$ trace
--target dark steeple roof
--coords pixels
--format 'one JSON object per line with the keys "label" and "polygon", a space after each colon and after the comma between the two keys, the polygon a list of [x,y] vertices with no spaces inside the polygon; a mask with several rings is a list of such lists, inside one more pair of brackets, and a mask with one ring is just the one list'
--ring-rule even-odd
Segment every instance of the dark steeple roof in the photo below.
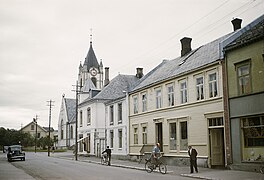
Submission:
{"label": "dark steeple roof", "polygon": [[90,40],[90,47],[87,55],[85,59],[84,66],[86,65],[87,66],[87,70],[88,70],[92,67],[98,68],[99,70],[99,65],[96,57],[92,46],[92,42]]}

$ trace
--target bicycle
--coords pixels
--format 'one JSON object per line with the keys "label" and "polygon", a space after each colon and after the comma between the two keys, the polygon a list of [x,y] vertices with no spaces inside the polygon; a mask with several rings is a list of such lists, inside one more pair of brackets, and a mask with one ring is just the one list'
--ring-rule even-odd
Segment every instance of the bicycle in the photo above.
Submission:
{"label": "bicycle", "polygon": [[157,162],[155,163],[152,162],[151,157],[149,159],[145,159],[146,163],[145,161],[145,170],[149,173],[150,173],[158,167],[159,168],[159,172],[163,174],[166,174],[167,172],[167,167],[160,159],[162,158],[160,157],[157,158]]}
{"label": "bicycle", "polygon": [[108,164],[109,161],[107,155],[108,154],[102,154],[101,160],[101,164],[104,165],[108,165],[109,163]]}

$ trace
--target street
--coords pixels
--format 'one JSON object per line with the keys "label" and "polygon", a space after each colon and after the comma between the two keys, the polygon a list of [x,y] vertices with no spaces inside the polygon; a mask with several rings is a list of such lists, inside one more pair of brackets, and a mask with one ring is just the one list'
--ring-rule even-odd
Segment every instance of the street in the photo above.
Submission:
{"label": "street", "polygon": [[[153,180],[158,180],[162,179],[167,180],[174,179],[176,178],[180,180],[187,179],[191,179],[189,178],[167,174],[163,175],[159,173],[149,173],[142,171],[131,169],[121,168],[89,163],[70,160],[56,158],[47,156],[47,153],[40,153],[26,152],[26,161],[15,161],[10,163],[18,169],[16,170],[23,170],[27,174],[31,176],[35,179],[43,180],[58,179],[87,179],[95,180],[116,179],[125,179],[132,180],[136,179]],[[0,156],[1,165],[8,163],[6,158],[6,154],[1,153]],[[6,177],[0,174],[0,179],[11,179],[8,172],[4,172]],[[20,177],[14,177],[13,175],[13,179],[23,179]]]}

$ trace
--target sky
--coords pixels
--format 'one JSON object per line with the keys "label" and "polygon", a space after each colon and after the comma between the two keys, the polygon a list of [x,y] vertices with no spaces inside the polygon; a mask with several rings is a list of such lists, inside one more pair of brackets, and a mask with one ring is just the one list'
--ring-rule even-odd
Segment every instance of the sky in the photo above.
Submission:
{"label": "sky", "polygon": [[263,14],[264,0],[140,0],[0,0],[0,127],[18,130],[32,121],[34,117],[38,116],[38,124],[47,127],[49,123],[49,105],[47,101],[52,100],[51,125],[54,129],[58,129],[58,119],[63,94],[68,98],[75,98],[74,87],[77,79],[79,63],[83,63],[89,49],[90,41],[90,35],[92,34],[93,47],[99,63],[101,59],[105,68],[109,67],[111,79],[119,74],[136,74],[136,67],[142,67],[145,74],[165,59],[169,60],[180,56],[181,47],[180,38],[187,37],[192,37],[192,49],[196,48],[233,31],[231,20],[235,18],[242,18],[242,28]]}

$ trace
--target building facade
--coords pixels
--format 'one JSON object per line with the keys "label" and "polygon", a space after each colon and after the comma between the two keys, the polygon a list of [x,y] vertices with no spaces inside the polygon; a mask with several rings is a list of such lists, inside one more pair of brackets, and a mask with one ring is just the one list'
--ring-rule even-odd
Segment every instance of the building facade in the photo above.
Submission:
{"label": "building facade", "polygon": [[225,42],[225,61],[227,73],[227,90],[228,94],[227,98],[228,100],[227,109],[229,113],[230,127],[230,133],[232,145],[232,155],[233,163],[231,167],[235,169],[243,169],[256,171],[264,160],[264,80],[264,21],[264,14],[250,24],[236,32],[230,39],[229,41]]}
{"label": "building facade", "polygon": [[228,40],[235,31],[204,45],[196,49],[192,50],[191,45],[192,38],[186,38],[181,39],[182,50],[181,51],[181,57],[171,60],[165,60],[155,68],[142,78],[141,82],[129,93],[129,106],[130,110],[129,117],[129,140],[130,144],[128,153],[132,156],[138,156],[143,146],[154,146],[158,141],[161,145],[161,149],[168,164],[172,164],[176,165],[189,163],[187,151],[188,144],[198,150],[198,165],[208,167],[226,167],[230,163],[231,153],[229,150],[230,145],[229,134],[229,128],[225,127],[226,122],[228,122],[224,112],[224,80],[223,49],[222,42]]}
{"label": "building facade", "polygon": [[59,115],[58,126],[58,137],[57,148],[65,149],[69,149],[74,147],[73,146],[75,145],[75,140],[76,112],[76,100],[74,99],[69,98],[65,98],[65,95],[62,96],[62,101]]}

